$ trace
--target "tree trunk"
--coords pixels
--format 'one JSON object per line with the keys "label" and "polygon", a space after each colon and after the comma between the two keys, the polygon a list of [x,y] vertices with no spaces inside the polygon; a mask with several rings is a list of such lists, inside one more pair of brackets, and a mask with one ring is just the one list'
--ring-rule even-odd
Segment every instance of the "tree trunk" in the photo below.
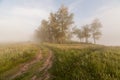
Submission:
{"label": "tree trunk", "polygon": [[86,43],[88,43],[88,38],[86,36]]}
{"label": "tree trunk", "polygon": [[96,40],[94,36],[93,40],[94,38],[94,44],[96,44]]}
{"label": "tree trunk", "polygon": [[81,43],[81,39],[80,37],[80,41]]}

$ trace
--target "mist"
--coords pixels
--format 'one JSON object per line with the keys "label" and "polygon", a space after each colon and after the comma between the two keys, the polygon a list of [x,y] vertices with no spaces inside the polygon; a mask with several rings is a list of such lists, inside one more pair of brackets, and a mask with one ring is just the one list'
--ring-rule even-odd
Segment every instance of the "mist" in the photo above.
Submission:
{"label": "mist", "polygon": [[[102,31],[102,36],[100,40],[96,42],[100,43],[98,44],[111,45],[120,45],[120,21],[120,4],[119,0],[110,0],[112,1],[106,0],[107,1],[102,0],[99,2],[94,1],[96,0],[92,0],[90,5],[87,5],[87,1],[83,0],[69,1],[68,2],[64,1],[60,1],[50,0],[52,1],[44,0],[35,0],[37,1],[29,0],[23,0],[19,1],[15,0],[1,0],[0,3],[0,43],[11,42],[16,42],[31,41],[33,40],[34,30],[38,28],[42,19],[47,19],[47,16],[48,18],[50,12],[54,12],[58,8],[64,3],[64,5],[68,6],[69,10],[74,13],[74,17],[75,25],[78,25],[80,28],[83,24],[90,23],[95,17],[99,18],[103,26]],[[92,3],[94,3],[94,5],[93,5]],[[92,8],[87,8],[90,7]]]}

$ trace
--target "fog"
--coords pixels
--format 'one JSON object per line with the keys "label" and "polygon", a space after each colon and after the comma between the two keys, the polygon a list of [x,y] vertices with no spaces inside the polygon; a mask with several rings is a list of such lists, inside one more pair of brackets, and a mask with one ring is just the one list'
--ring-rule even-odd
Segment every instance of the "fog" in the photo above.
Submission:
{"label": "fog", "polygon": [[99,18],[103,26],[102,30],[102,34],[103,34],[100,40],[96,42],[100,43],[98,44],[113,45],[120,45],[120,1],[118,0],[103,0],[96,2],[95,0],[91,0],[91,4],[87,5],[87,0],[79,0],[71,1],[73,0],[68,1],[60,0],[62,1],[52,0],[33,0],[19,0],[21,1],[15,0],[1,0],[0,3],[0,43],[7,42],[13,42],[28,41],[32,41],[33,39],[33,35],[36,28],[40,25],[40,21],[43,19],[47,19],[47,16],[48,18],[50,12],[53,12],[60,7],[61,4],[66,4],[64,5],[68,6],[69,10],[74,13],[74,17],[75,25],[81,26],[82,25],[87,23],[91,23],[91,21],[95,18]]}

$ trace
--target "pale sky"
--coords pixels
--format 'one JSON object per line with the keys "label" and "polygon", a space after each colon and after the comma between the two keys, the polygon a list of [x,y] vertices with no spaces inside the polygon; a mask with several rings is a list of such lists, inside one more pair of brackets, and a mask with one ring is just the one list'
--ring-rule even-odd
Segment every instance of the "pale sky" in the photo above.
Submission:
{"label": "pale sky", "polygon": [[26,41],[31,40],[33,34],[35,29],[40,25],[40,21],[43,19],[47,19],[49,15],[50,12],[54,12],[63,4],[68,7],[70,12],[74,13],[74,17],[75,25],[80,26],[91,23],[91,21],[95,18],[99,18],[103,26],[102,31],[103,35],[99,41],[97,42],[101,44],[112,45],[120,45],[120,0],[0,0],[0,42],[20,41]]}

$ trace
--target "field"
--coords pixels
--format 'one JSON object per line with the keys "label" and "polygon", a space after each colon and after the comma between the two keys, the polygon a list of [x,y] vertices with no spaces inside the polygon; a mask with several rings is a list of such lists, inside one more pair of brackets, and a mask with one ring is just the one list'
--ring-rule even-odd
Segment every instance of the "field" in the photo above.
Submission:
{"label": "field", "polygon": [[11,76],[11,75],[16,73],[18,68],[20,67],[20,64],[22,64],[28,61],[29,61],[34,58],[34,57],[38,51],[38,50],[37,46],[36,46],[32,44],[21,44],[23,45],[19,44],[10,44],[12,45],[8,45],[0,46],[0,79],[5,79],[7,77]]}
{"label": "field", "polygon": [[[0,48],[0,80],[30,80],[35,75],[39,73],[38,69],[41,68],[42,65],[44,61],[44,59],[41,59],[40,51],[44,52],[45,53],[41,56],[45,58],[47,55],[46,56],[47,51],[48,50],[44,49],[41,47],[35,44],[29,43],[20,43],[18,44],[11,44],[1,45]],[[41,74],[37,75],[40,76],[40,75]]]}
{"label": "field", "polygon": [[112,47],[100,45],[86,44],[56,44],[44,43],[39,45],[31,43],[22,43],[18,44],[0,45],[0,80],[120,80],[120,47]]}
{"label": "field", "polygon": [[52,80],[120,80],[120,47],[108,47],[97,45],[85,45],[84,47],[84,44],[80,45],[81,44],[72,44],[65,45],[67,44],[62,45],[54,44],[55,45],[47,44],[47,46],[53,50],[55,58],[53,62],[53,65],[50,71],[52,76]]}

